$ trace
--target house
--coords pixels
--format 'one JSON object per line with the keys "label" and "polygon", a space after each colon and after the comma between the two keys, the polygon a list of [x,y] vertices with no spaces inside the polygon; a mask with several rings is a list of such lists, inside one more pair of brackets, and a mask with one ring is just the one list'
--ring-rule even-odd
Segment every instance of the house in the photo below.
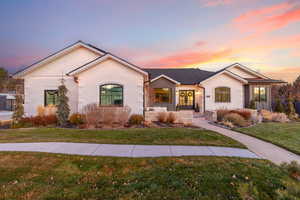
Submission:
{"label": "house", "polygon": [[32,115],[36,114],[36,108],[41,105],[57,104],[57,89],[63,79],[65,84],[68,89],[69,104],[72,113],[80,112],[86,104],[95,103],[104,106],[129,106],[132,113],[139,114],[143,114],[146,107],[166,107],[170,110],[181,109],[192,109],[199,108],[200,112],[222,108],[245,108],[253,98],[258,106],[262,108],[271,108],[271,91],[270,86],[273,84],[282,83],[282,81],[271,79],[240,64],[236,63],[216,72],[205,71],[198,69],[143,69],[123,59],[89,44],[79,41],[43,59],[20,71],[15,74],[13,78],[24,79],[24,106],[26,115]]}

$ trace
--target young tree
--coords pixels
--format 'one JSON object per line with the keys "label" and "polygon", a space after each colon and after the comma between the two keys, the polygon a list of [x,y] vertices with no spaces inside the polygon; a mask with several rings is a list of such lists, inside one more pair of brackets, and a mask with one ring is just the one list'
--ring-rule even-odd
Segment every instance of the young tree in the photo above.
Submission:
{"label": "young tree", "polygon": [[291,117],[295,116],[295,112],[296,114],[294,103],[292,97],[290,97],[287,99],[287,103],[286,114],[290,117]]}
{"label": "young tree", "polygon": [[70,109],[68,103],[69,100],[67,96],[68,89],[66,87],[64,83],[64,82],[63,78],[61,81],[61,85],[58,88],[58,99],[57,114],[58,122],[60,126],[66,126],[69,117],[70,111]]}
{"label": "young tree", "polygon": [[24,115],[23,99],[21,95],[16,95],[16,100],[15,107],[12,118],[13,119],[13,123],[17,123],[16,124],[21,120]]}
{"label": "young tree", "polygon": [[295,99],[295,100],[300,101],[300,74],[297,79],[293,82],[293,95]]}
{"label": "young tree", "polygon": [[284,107],[280,98],[276,98],[275,102],[275,106],[274,111],[276,112],[283,113],[284,111]]}

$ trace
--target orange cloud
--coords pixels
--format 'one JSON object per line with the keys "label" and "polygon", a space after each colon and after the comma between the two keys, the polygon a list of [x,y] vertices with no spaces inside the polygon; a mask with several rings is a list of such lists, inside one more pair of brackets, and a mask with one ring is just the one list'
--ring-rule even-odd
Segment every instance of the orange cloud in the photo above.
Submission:
{"label": "orange cloud", "polygon": [[247,32],[260,33],[269,32],[283,28],[292,23],[300,21],[300,8],[299,4],[295,1],[290,1],[282,3],[260,9],[250,11],[238,17],[233,20],[233,25],[243,32]]}
{"label": "orange cloud", "polygon": [[224,49],[226,50],[214,51],[196,51],[180,52],[173,55],[171,55],[164,57],[145,63],[146,66],[151,67],[181,67],[194,64],[211,62],[215,61],[220,60],[231,55],[233,50],[229,49]]}
{"label": "orange cloud", "polygon": [[263,73],[275,79],[277,79],[284,80],[288,82],[293,82],[299,75],[300,77],[300,66],[296,67],[283,67],[277,70],[273,68],[271,72],[271,70],[267,71],[264,71]]}

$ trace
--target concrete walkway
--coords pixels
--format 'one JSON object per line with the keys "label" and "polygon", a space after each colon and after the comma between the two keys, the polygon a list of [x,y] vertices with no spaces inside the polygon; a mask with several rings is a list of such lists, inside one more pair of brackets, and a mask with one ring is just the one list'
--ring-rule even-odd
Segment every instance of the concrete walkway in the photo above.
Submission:
{"label": "concrete walkway", "polygon": [[294,160],[300,163],[300,156],[293,153],[282,148],[272,144],[244,134],[226,129],[210,124],[205,120],[202,118],[194,118],[194,125],[210,130],[214,131],[238,141],[246,146],[246,147],[257,155],[272,162],[276,164],[280,164],[283,162],[290,162]]}
{"label": "concrete walkway", "polygon": [[51,153],[73,154],[76,155],[103,156],[128,157],[160,157],[183,156],[226,156],[231,157],[254,158],[261,158],[250,151],[246,149],[224,147],[202,146],[186,146],[164,145],[130,145],[108,144],[100,144],[78,143],[49,142],[43,142],[41,143],[4,143],[0,144],[0,151],[44,152]]}

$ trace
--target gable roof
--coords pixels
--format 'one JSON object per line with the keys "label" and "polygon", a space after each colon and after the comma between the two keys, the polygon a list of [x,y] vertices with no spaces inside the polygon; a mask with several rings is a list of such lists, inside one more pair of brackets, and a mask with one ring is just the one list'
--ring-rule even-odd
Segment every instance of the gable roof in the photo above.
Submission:
{"label": "gable roof", "polygon": [[164,78],[176,84],[181,84],[181,83],[163,74],[159,76],[158,76],[150,81],[151,82],[153,82],[161,78]]}
{"label": "gable roof", "polygon": [[238,67],[251,74],[264,79],[268,79],[270,78],[258,72],[251,69],[250,68],[243,65],[239,63],[235,63],[233,64],[228,66],[222,69],[225,70],[230,70],[231,68]]}
{"label": "gable roof", "polygon": [[150,78],[151,80],[156,78],[162,75],[164,75],[184,85],[198,84],[200,81],[204,80],[213,74],[215,73],[213,72],[198,69],[188,68],[148,68],[143,70],[147,71],[150,75]]}
{"label": "gable roof", "polygon": [[82,46],[100,55],[102,55],[106,54],[106,52],[89,44],[83,42],[79,40],[79,41],[76,42],[54,53],[42,59],[23,69],[18,71],[13,74],[13,77],[16,78],[20,77],[28,73],[42,65],[68,52],[72,51],[72,50],[81,46]]}
{"label": "gable roof", "polygon": [[225,74],[231,76],[231,77],[240,81],[244,83],[248,83],[248,81],[242,77],[232,72],[227,70],[225,68],[223,69],[218,71],[213,74],[205,79],[206,80],[204,80],[199,83],[203,83],[213,78],[218,75]]}
{"label": "gable roof", "polygon": [[107,53],[103,55],[81,66],[67,73],[67,75],[76,75],[86,70],[95,65],[104,61],[108,59],[112,59],[136,71],[145,75],[148,75],[148,73],[135,65],[132,64],[127,61],[116,56],[110,53]]}

